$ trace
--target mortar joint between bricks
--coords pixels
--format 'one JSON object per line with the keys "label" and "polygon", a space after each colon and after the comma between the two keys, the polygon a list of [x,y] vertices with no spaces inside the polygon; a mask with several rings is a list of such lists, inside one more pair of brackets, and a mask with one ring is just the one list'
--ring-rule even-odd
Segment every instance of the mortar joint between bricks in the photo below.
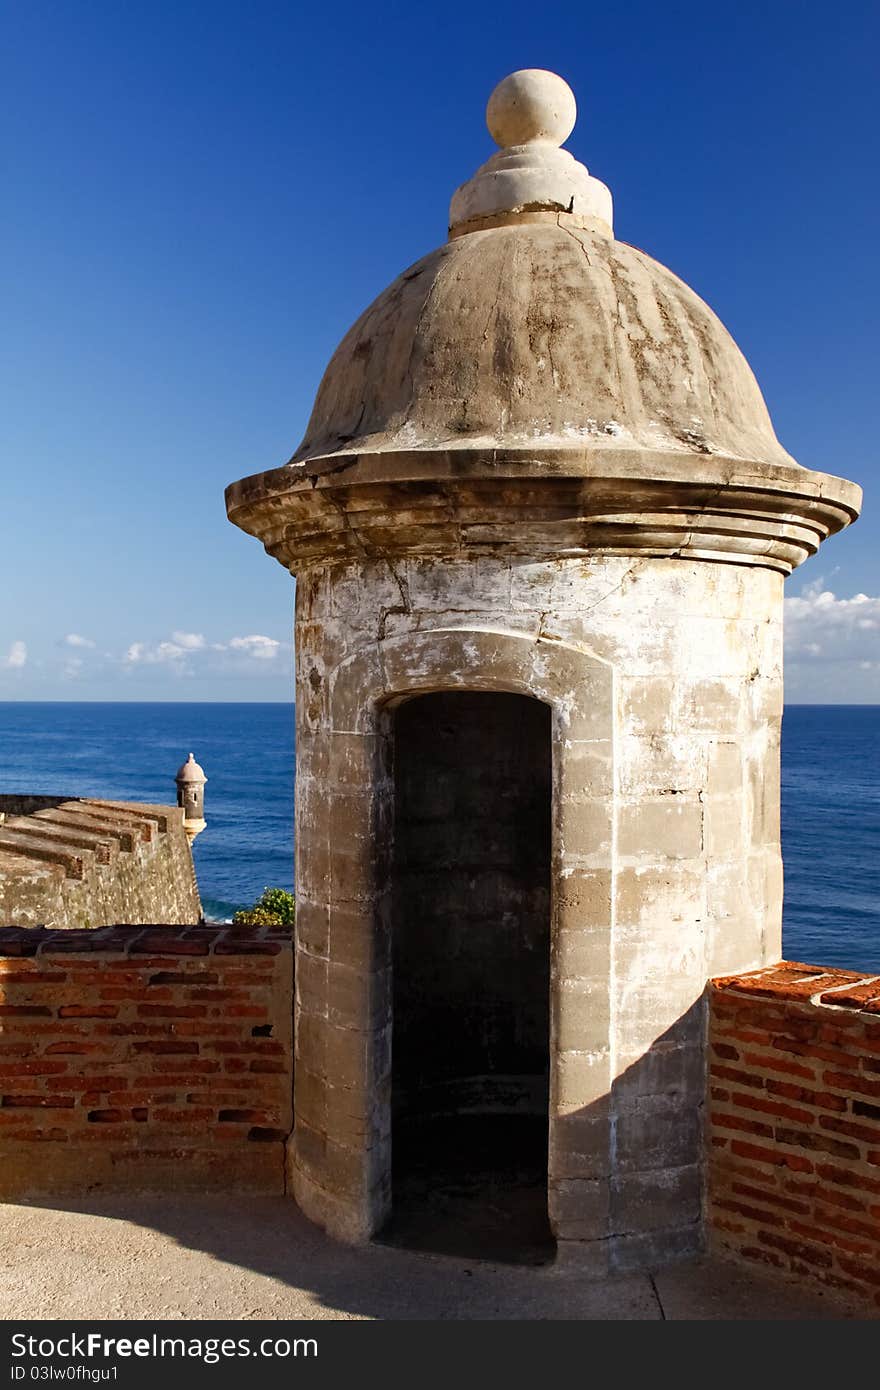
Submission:
{"label": "mortar joint between bricks", "polygon": [[836,1004],[828,1001],[828,996],[837,993],[844,993],[876,983],[880,987],[880,975],[859,977],[858,981],[851,981],[822,990],[821,989],[809,996],[809,1003],[815,1007],[853,1015],[863,1011],[857,1006]]}

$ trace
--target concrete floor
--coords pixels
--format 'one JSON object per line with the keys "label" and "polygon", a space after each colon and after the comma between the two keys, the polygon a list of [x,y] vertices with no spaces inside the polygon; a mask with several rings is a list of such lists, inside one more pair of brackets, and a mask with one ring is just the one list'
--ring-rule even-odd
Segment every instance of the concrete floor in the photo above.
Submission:
{"label": "concrete floor", "polygon": [[305,1220],[289,1198],[144,1197],[34,1205],[0,1204],[0,1317],[7,1319],[446,1319],[553,1320],[836,1319],[860,1315],[831,1299],[725,1262],[706,1260],[675,1266],[652,1275],[629,1275],[592,1283],[567,1267],[531,1268],[424,1254],[376,1245],[354,1251],[331,1242]]}

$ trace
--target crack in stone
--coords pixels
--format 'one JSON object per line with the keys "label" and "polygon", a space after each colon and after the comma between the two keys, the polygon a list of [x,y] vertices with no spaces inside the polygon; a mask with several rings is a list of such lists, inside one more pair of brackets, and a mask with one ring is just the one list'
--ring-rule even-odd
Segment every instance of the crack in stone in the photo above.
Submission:
{"label": "crack in stone", "polygon": [[377,632],[377,641],[380,643],[385,640],[387,620],[392,615],[412,615],[412,607],[407,579],[400,574],[392,561],[387,555],[381,556],[390,572],[399,591],[401,600],[400,604],[385,606],[380,611]]}
{"label": "crack in stone", "polygon": [[648,1272],[648,1279],[658,1308],[661,1320],[667,1320],[665,1310],[658,1290],[653,1272]]}
{"label": "crack in stone", "polygon": [[617,584],[594,603],[580,611],[584,614],[593,611],[621,589],[628,580],[633,577],[636,573],[644,564],[644,560],[638,560],[631,566],[627,570]]}

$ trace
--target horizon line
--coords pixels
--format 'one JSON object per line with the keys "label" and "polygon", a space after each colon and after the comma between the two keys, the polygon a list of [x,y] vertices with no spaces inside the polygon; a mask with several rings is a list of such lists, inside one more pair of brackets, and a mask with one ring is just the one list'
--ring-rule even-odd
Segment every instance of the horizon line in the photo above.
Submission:
{"label": "horizon line", "polygon": [[[173,706],[212,705],[222,706],[235,705],[269,706],[286,705],[295,706],[295,699],[283,700],[177,700],[155,699],[131,700],[95,699],[79,700],[44,699],[24,700],[2,699],[0,706],[9,705],[165,705]],[[864,702],[850,702],[842,701],[784,701],[784,708],[838,708],[861,709],[880,708],[880,701]]]}

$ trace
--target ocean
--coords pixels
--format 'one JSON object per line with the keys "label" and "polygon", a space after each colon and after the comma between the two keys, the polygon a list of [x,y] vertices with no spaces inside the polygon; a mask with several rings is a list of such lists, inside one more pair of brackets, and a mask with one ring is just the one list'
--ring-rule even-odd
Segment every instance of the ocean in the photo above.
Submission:
{"label": "ocean", "polygon": [[[206,771],[206,830],[194,844],[195,861],[206,916],[227,919],[237,907],[250,904],[267,885],[293,889],[293,800],[294,724],[291,704],[78,703],[0,703],[0,791],[107,797],[169,804],[175,800],[174,774],[191,750]],[[789,959],[880,973],[880,706],[787,706],[783,722],[782,767],[782,819],[785,868],[784,953]]]}

